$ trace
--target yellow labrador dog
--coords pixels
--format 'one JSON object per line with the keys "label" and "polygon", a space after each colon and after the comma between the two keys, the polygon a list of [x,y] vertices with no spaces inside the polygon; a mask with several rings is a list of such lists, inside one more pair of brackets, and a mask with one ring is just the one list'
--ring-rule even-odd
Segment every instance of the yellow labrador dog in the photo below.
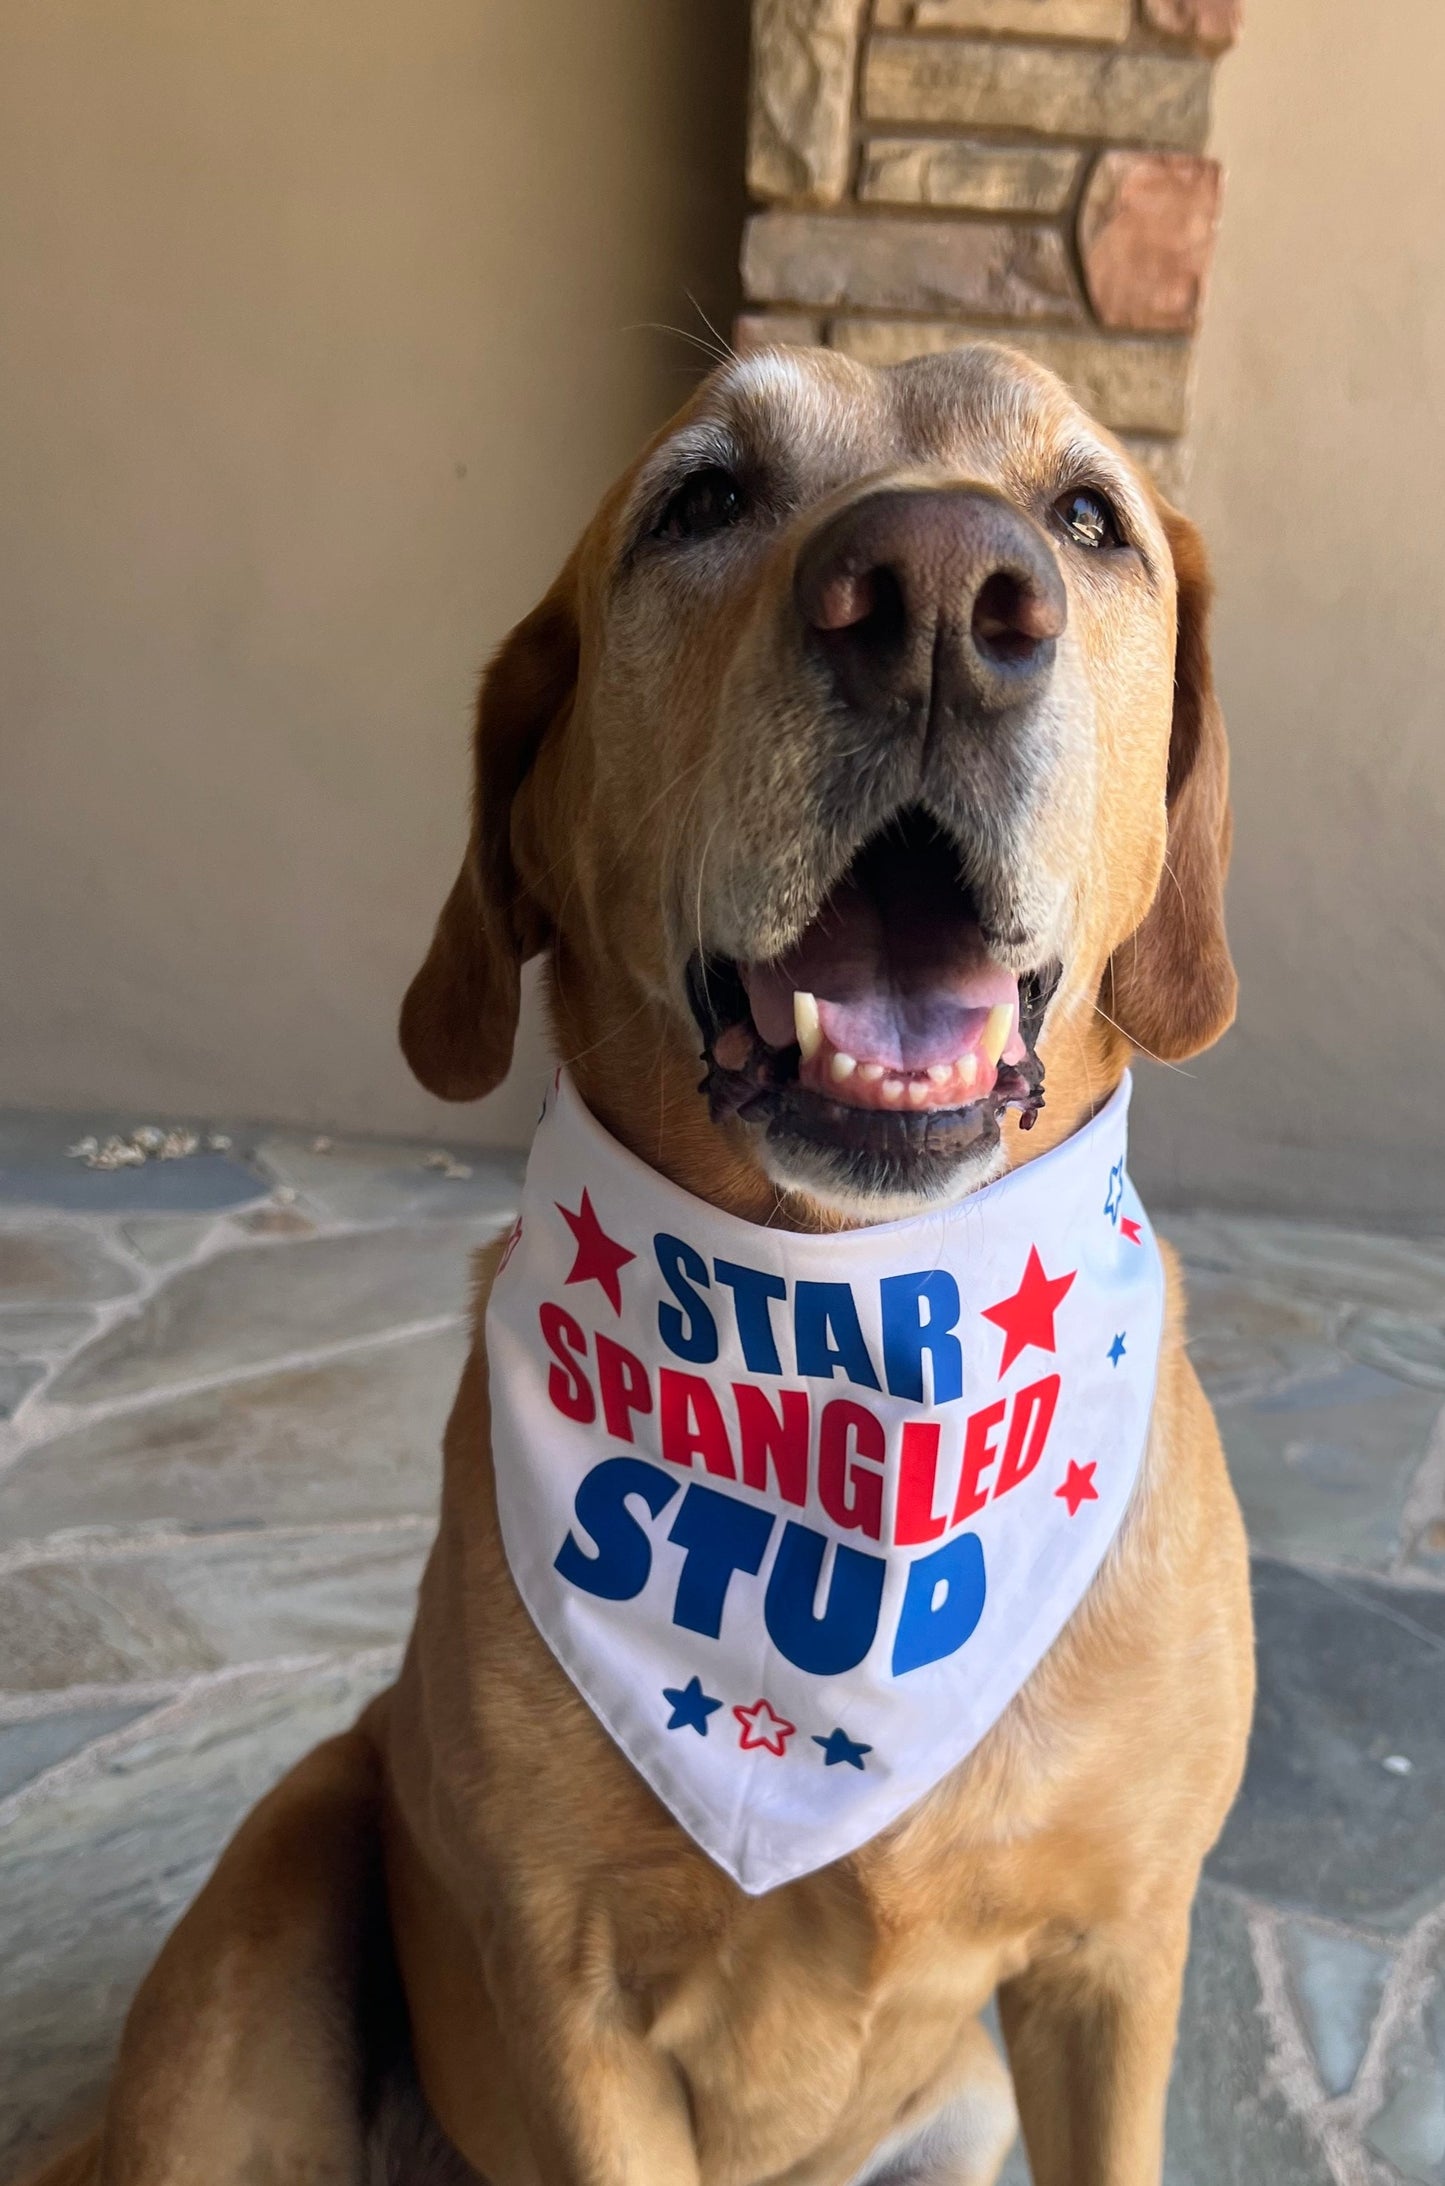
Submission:
{"label": "yellow labrador dog", "polygon": [[[525,960],[545,957],[555,1034],[582,1101],[615,1142],[698,1201],[773,1230],[832,1233],[955,1200],[1069,1139],[1102,1108],[1134,1051],[1185,1058],[1229,1024],[1235,987],[1221,916],[1229,833],[1226,747],[1207,654],[1208,582],[1197,537],[1052,377],[1010,351],[982,346],[880,372],[823,352],[760,352],[717,371],[607,497],[551,591],[499,649],[481,696],[470,845],[401,1018],[404,1049],[422,1082],[449,1100],[485,1096],[509,1067]],[[44,2174],[50,2186],[294,2186],[369,2180],[532,2186],[986,2185],[1021,2125],[1037,2186],[1154,2186],[1195,1882],[1241,1773],[1253,1684],[1245,1544],[1212,1419],[1184,1350],[1173,1270],[1148,1445],[1124,1522],[1076,1613],[981,1744],[861,1850],[749,1896],[687,1836],[583,1702],[523,1608],[498,1536],[482,1315],[501,1249],[480,1267],[476,1336],[446,1438],[441,1520],[402,1674],[353,1729],[307,1757],[246,1821],[138,1994],[100,2132]],[[878,1062],[876,965],[905,963],[927,1041]],[[806,999],[829,932],[850,955],[850,1007],[820,1026]],[[948,996],[959,969],[1006,995],[947,1053]],[[1006,2072],[976,2016],[996,1992],[1008,2049]]]}

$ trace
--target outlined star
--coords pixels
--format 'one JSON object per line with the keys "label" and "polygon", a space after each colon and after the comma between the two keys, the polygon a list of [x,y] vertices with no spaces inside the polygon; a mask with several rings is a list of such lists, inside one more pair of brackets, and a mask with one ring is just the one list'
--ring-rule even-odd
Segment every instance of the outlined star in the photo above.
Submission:
{"label": "outlined star", "polygon": [[568,1285],[593,1280],[599,1283],[616,1313],[621,1314],[622,1302],[619,1276],[621,1268],[636,1258],[635,1254],[607,1235],[598,1220],[588,1192],[583,1189],[579,1211],[573,1212],[560,1203],[555,1203],[573,1235],[577,1248],[572,1268],[564,1280]]}
{"label": "outlined star", "polygon": [[1056,1496],[1066,1502],[1070,1517],[1075,1517],[1082,1503],[1099,1499],[1094,1482],[1096,1460],[1081,1466],[1071,1460],[1064,1483],[1055,1490]]}
{"label": "outlined star", "polygon": [[1108,1356],[1115,1368],[1126,1353],[1126,1345],[1124,1333],[1116,1333],[1106,1355]]}
{"label": "outlined star", "polygon": [[851,1740],[841,1728],[836,1728],[826,1738],[815,1734],[812,1741],[823,1749],[825,1765],[829,1767],[839,1763],[846,1763],[863,1772],[865,1766],[864,1757],[873,1750],[871,1746]]}
{"label": "outlined star", "polygon": [[1031,1246],[1023,1277],[1016,1293],[981,1312],[983,1316],[1004,1331],[1005,1340],[999,1371],[1000,1379],[1023,1349],[1030,1346],[1055,1351],[1054,1314],[1074,1282],[1076,1270],[1056,1278],[1047,1277],[1036,1248]]}
{"label": "outlined star", "polygon": [[1124,1162],[1122,1158],[1113,1164],[1110,1170],[1108,1189],[1103,1210],[1112,1223],[1117,1226],[1122,1208],[1124,1177]]}
{"label": "outlined star", "polygon": [[1120,1231],[1127,1240],[1136,1245],[1142,1244],[1142,1236],[1141,1225],[1137,1219],[1126,1217],[1121,1217],[1119,1224]]}
{"label": "outlined star", "polygon": [[663,1696],[672,1710],[666,1726],[668,1731],[690,1728],[705,1738],[708,1733],[709,1717],[723,1706],[723,1702],[704,1693],[699,1676],[694,1675],[685,1688],[663,1688]]}
{"label": "outlined star", "polygon": [[777,1715],[764,1698],[749,1707],[735,1706],[732,1711],[740,1726],[739,1746],[744,1750],[763,1749],[779,1757],[784,1755],[787,1739],[796,1734],[796,1726]]}

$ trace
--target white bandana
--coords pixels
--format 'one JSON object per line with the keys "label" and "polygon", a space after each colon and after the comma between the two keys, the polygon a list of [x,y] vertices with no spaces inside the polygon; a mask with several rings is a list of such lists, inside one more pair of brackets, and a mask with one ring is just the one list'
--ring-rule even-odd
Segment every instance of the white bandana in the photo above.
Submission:
{"label": "white bandana", "polygon": [[1079,1603],[1121,1525],[1146,1447],[1162,1317],[1163,1275],[1155,1239],[1124,1171],[1129,1080],[1075,1137],[948,1209],[829,1237],[778,1232],[723,1213],[663,1179],[609,1137],[560,1073],[544,1109],[486,1322],[498,1507],[507,1558],[522,1598],[549,1647],[616,1742],[689,1833],[749,1893],[758,1894],[852,1852],[911,1808],[974,1748],[1026,1681]]}

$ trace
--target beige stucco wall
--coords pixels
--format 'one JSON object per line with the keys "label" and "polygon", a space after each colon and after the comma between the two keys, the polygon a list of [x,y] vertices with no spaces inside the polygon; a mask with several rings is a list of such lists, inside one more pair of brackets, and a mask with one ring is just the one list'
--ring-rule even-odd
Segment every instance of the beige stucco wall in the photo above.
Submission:
{"label": "beige stucco wall", "polygon": [[687,389],[697,358],[642,322],[698,326],[689,290],[725,325],[734,307],[747,23],[740,0],[343,0],[9,0],[0,13],[0,1101],[275,1116],[355,1127],[521,1135],[533,1110],[526,1090],[459,1118],[414,1088],[394,1047],[394,1012],[461,849],[469,696],[484,652],[545,585],[600,490]]}
{"label": "beige stucco wall", "polygon": [[[393,1012],[461,843],[465,722],[476,663],[543,583],[602,484],[687,385],[686,349],[637,330],[642,320],[687,320],[686,288],[726,313],[738,226],[743,0],[408,0],[257,0],[222,10],[175,0],[14,0],[0,12],[0,447],[0,1100],[234,1113],[465,1137],[524,1135],[536,1066],[480,1111],[448,1112],[413,1089],[393,1048]],[[1445,664],[1445,224],[1436,136],[1445,26],[1432,0],[1256,0],[1242,45],[1220,68],[1216,143],[1231,172],[1225,227],[1201,351],[1192,506],[1212,538],[1221,585],[1218,660],[1236,748],[1238,835],[1231,917],[1245,989],[1238,1031],[1186,1075],[1150,1073],[1140,1100],[1138,1168],[1157,1193],[1418,1221],[1445,1218],[1441,667]]]}
{"label": "beige stucco wall", "polygon": [[1235,751],[1237,838],[1229,911],[1243,985],[1239,1026],[1215,1053],[1143,1091],[1138,1167],[1169,1193],[1439,1226],[1445,1218],[1445,428],[1445,202],[1440,133],[1445,17],[1435,0],[1363,8],[1357,0],[1253,0],[1241,45],[1219,68],[1215,141],[1230,175],[1222,237],[1200,350],[1191,508],[1211,539],[1220,587],[1216,657]]}

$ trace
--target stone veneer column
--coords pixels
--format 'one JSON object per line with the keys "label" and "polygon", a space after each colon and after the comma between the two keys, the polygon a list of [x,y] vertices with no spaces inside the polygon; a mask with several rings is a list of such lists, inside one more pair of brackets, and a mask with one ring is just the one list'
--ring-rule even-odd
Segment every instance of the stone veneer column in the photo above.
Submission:
{"label": "stone veneer column", "polygon": [[754,0],[748,186],[765,207],[749,220],[742,255],[748,311],[738,324],[739,347],[820,342],[868,362],[885,363],[985,336],[1015,344],[1059,372],[1171,491],[1180,485],[1190,357],[1222,194],[1219,164],[1204,156],[1214,60],[1238,35],[1240,0]]}

